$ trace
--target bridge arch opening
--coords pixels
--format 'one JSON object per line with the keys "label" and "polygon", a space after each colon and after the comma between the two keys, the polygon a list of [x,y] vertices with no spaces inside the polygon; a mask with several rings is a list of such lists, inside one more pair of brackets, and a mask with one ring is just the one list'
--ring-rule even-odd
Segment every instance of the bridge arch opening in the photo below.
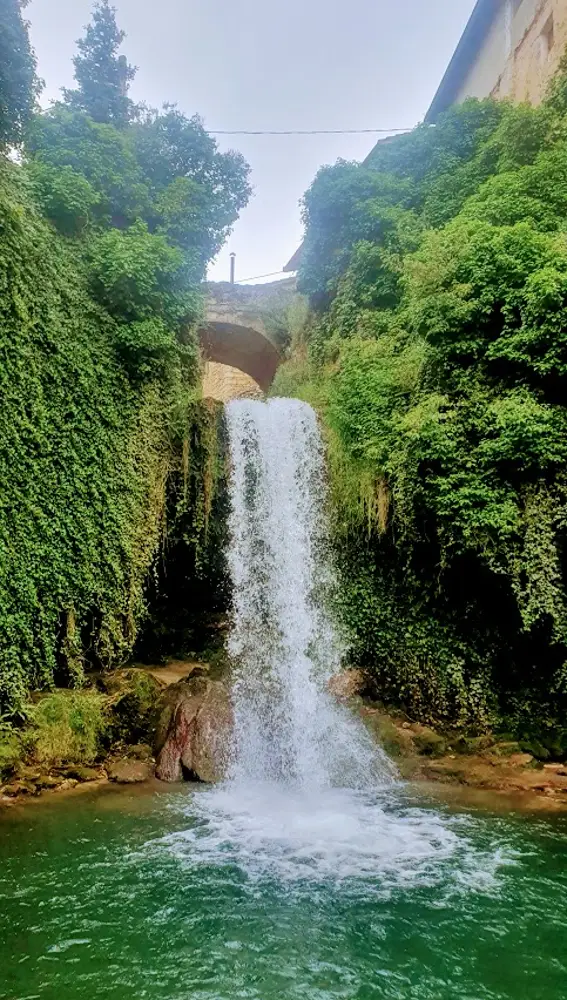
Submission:
{"label": "bridge arch opening", "polygon": [[201,349],[204,360],[238,370],[251,378],[264,393],[268,391],[278,367],[282,360],[280,353],[268,338],[266,333],[258,329],[232,321],[209,319],[206,326],[200,332]]}

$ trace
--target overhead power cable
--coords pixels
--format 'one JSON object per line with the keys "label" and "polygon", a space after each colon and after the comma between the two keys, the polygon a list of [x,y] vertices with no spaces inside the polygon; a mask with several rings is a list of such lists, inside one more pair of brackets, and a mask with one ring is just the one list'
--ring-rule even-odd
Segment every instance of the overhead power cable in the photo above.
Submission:
{"label": "overhead power cable", "polygon": [[239,284],[250,281],[258,280],[264,278],[271,277],[286,273],[288,272],[280,271],[251,277],[242,279],[238,279],[237,284]]}
{"label": "overhead power cable", "polygon": [[378,129],[358,129],[332,130],[334,129],[322,130],[218,130],[206,129],[210,135],[218,135],[233,136],[242,135],[253,136],[276,135],[286,136],[297,135],[344,135],[404,133],[412,131],[412,128],[397,128],[385,129],[382,128]]}

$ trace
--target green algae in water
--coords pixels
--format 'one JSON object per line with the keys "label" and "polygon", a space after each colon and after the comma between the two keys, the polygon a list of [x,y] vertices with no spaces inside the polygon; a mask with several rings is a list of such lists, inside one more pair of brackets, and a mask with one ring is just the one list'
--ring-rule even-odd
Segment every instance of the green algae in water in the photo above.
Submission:
{"label": "green algae in water", "polygon": [[230,788],[149,796],[98,793],[40,804],[7,816],[0,828],[0,997],[4,1000],[143,1000],[335,1000],[563,1000],[567,995],[567,820],[518,816],[468,815],[414,800],[401,787],[376,796],[327,792],[301,800],[297,792]]}

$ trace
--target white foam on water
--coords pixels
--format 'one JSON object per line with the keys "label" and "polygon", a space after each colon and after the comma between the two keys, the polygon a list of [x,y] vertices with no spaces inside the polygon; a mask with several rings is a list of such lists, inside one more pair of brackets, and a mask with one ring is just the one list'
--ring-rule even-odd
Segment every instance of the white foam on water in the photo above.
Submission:
{"label": "white foam on water", "polygon": [[200,791],[187,800],[175,802],[174,809],[184,813],[188,821],[182,828],[152,843],[152,850],[170,852],[189,871],[203,866],[219,870],[236,869],[254,886],[261,882],[275,882],[289,889],[338,886],[346,892],[383,895],[430,886],[439,887],[440,906],[454,895],[473,891],[492,892],[498,888],[500,868],[515,863],[515,857],[499,840],[497,849],[492,843],[481,849],[475,822],[409,803],[402,788],[373,793],[356,789],[329,788],[313,791],[270,783],[231,782],[216,788]]}

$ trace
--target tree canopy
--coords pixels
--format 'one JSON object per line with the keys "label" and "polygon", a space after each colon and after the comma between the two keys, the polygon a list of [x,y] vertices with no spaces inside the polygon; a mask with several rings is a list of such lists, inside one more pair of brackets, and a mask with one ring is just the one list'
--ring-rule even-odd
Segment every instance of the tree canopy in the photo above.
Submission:
{"label": "tree canopy", "polygon": [[36,75],[36,64],[22,12],[29,0],[0,0],[0,147],[21,144],[27,126],[33,113],[35,100],[39,87]]}
{"label": "tree canopy", "polygon": [[73,107],[85,112],[93,121],[123,127],[128,123],[135,107],[129,97],[129,86],[136,74],[136,68],[130,65],[124,55],[119,54],[119,50],[126,37],[125,32],[119,29],[116,20],[116,9],[110,5],[109,0],[100,0],[94,6],[92,22],[87,26],[85,36],[78,41],[78,53],[74,58],[75,76],[78,86],[76,90],[64,90],[65,101]]}

